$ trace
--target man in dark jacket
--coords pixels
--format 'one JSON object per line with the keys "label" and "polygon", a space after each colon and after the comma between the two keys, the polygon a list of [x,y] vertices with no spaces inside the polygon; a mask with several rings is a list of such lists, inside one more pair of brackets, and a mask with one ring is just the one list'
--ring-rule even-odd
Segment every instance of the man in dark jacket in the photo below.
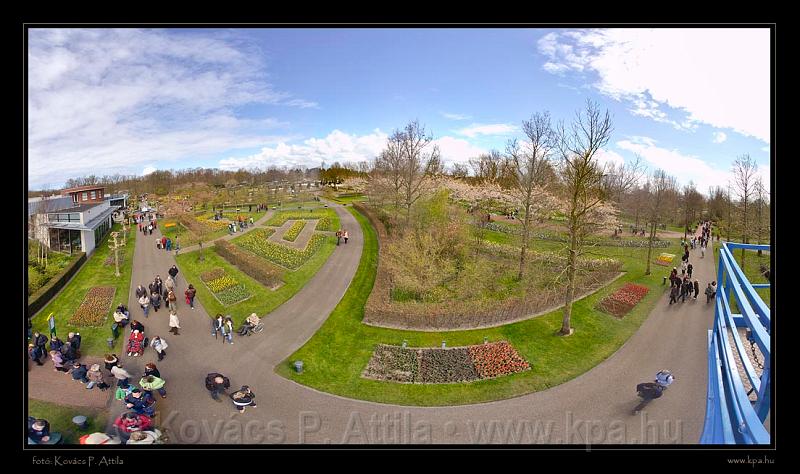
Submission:
{"label": "man in dark jacket", "polygon": [[173,265],[169,270],[168,272],[171,277],[177,282],[176,277],[179,272],[179,271],[176,265]]}
{"label": "man in dark jacket", "polygon": [[33,332],[32,339],[31,343],[35,346],[39,348],[46,358],[47,354],[46,345],[48,340],[46,336],[38,332]]}
{"label": "man in dark jacket", "polygon": [[58,337],[54,336],[50,338],[50,350],[61,351],[62,347],[65,344]]}
{"label": "man in dark jacket", "polygon": [[43,419],[35,419],[29,426],[28,436],[33,442],[38,443],[47,443],[50,439],[50,426],[48,421]]}
{"label": "man in dark jacket", "polygon": [[206,387],[210,392],[213,399],[219,402],[223,401],[219,397],[219,393],[224,393],[230,386],[230,380],[221,374],[217,373],[211,373],[207,375],[205,382]]}
{"label": "man in dark jacket", "polygon": [[79,381],[84,384],[88,383],[88,379],[86,375],[87,373],[87,366],[83,365],[78,362],[75,362],[71,370],[73,380]]}
{"label": "man in dark jacket", "polygon": [[144,414],[148,416],[153,416],[155,410],[153,406],[155,402],[150,393],[141,390],[135,387],[125,398],[126,407],[138,414]]}
{"label": "man in dark jacket", "polygon": [[72,346],[70,342],[65,342],[61,348],[60,351],[65,362],[71,362],[77,359],[77,354],[75,350]]}
{"label": "man in dark jacket", "polygon": [[696,300],[699,294],[700,288],[699,284],[699,280],[695,280],[694,283],[694,299]]}
{"label": "man in dark jacket", "polygon": [[136,297],[137,300],[143,296],[147,294],[147,290],[141,285],[138,285],[135,293]]}
{"label": "man in dark jacket", "polygon": [[74,333],[70,332],[68,335],[68,341],[75,350],[78,351],[80,350],[81,341],[81,337],[80,333]]}
{"label": "man in dark jacket", "polygon": [[28,344],[28,350],[30,359],[34,361],[37,365],[42,366],[43,364],[40,359],[42,358],[43,353],[40,347],[33,344]]}
{"label": "man in dark jacket", "polygon": [[158,287],[158,286],[155,280],[148,285],[149,293],[152,294],[152,293],[157,291]]}

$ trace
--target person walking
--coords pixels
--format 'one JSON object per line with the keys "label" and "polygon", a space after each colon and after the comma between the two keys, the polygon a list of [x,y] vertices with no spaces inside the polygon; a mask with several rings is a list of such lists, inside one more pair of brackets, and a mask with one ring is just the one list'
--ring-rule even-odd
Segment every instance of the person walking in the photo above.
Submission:
{"label": "person walking", "polygon": [[712,288],[711,283],[708,283],[707,287],[704,292],[707,298],[707,303],[712,299],[715,293],[714,289]]}
{"label": "person walking", "polygon": [[209,373],[205,380],[205,385],[213,400],[220,402],[223,401],[219,398],[219,394],[224,393],[230,386],[230,379],[219,373]]}
{"label": "person walking", "polygon": [[233,327],[232,320],[230,316],[229,316],[224,319],[221,330],[224,339],[227,339],[230,344],[234,344],[233,341]]}
{"label": "person walking", "polygon": [[153,291],[150,297],[150,302],[152,305],[154,311],[157,312],[160,308],[162,300],[161,294],[157,291]]}
{"label": "person walking", "polygon": [[168,306],[171,312],[174,310],[177,310],[177,303],[176,305],[177,298],[175,292],[172,290],[168,290],[167,295],[166,301],[168,302]]}
{"label": "person walking", "polygon": [[176,265],[172,265],[172,266],[168,271],[169,274],[172,278],[175,283],[177,282],[177,276],[179,272],[179,271]]}
{"label": "person walking", "polygon": [[178,239],[178,237],[176,237],[174,243],[175,252],[175,256],[177,256],[180,250],[180,245]]}
{"label": "person walking", "polygon": [[155,411],[155,401],[150,393],[137,388],[133,388],[128,395],[124,398],[124,402],[127,408],[138,414],[143,414],[152,417]]}
{"label": "person walking", "polygon": [[686,297],[691,293],[692,289],[692,284],[688,277],[684,277],[681,294],[682,302],[685,302]]}
{"label": "person walking", "polygon": [[100,368],[100,364],[93,364],[87,372],[87,378],[90,382],[86,385],[86,389],[93,389],[95,385],[102,391],[106,390],[110,387],[109,384],[105,383],[104,376]]}
{"label": "person walking", "polygon": [[157,352],[159,362],[163,359],[166,355],[165,349],[169,346],[166,341],[158,336],[155,336],[150,343],[151,347]]}
{"label": "person walking", "polygon": [[111,373],[117,381],[117,386],[126,390],[129,386],[129,379],[133,376],[123,368],[122,364],[118,362],[118,363],[111,368]]}
{"label": "person walking", "polygon": [[690,262],[687,266],[687,275],[690,280],[692,277],[693,270],[693,266]]}
{"label": "person walking", "polygon": [[235,406],[240,414],[244,413],[247,406],[250,406],[254,408],[257,406],[254,400],[255,395],[250,389],[248,385],[243,385],[240,389],[230,395],[231,398]]}
{"label": "person walking", "polygon": [[69,368],[64,366],[64,359],[62,355],[59,351],[55,350],[51,350],[49,354],[54,367],[54,371],[58,371],[66,373],[69,371]]}
{"label": "person walking", "polygon": [[147,290],[140,284],[136,287],[135,293],[135,297],[136,295],[137,300],[142,297],[142,296],[147,294]]}
{"label": "person walking", "polygon": [[165,250],[167,249],[167,240],[166,236],[162,236],[161,241],[161,248]]}
{"label": "person walking", "polygon": [[155,239],[156,243],[156,248],[159,250],[163,249],[162,248],[161,239],[159,238],[157,238]]}
{"label": "person walking", "polygon": [[342,235],[344,240],[344,243],[347,244],[349,238],[349,234],[347,230],[344,230]]}
{"label": "person walking", "polygon": [[148,224],[148,229],[149,235],[152,235],[153,229],[153,227],[151,223],[149,226]]}
{"label": "person walking", "polygon": [[170,328],[169,332],[177,336],[179,335],[179,331],[180,327],[176,309],[173,307],[170,308],[169,324]]}
{"label": "person walking", "polygon": [[696,300],[699,294],[700,289],[699,280],[695,280],[693,285],[694,291],[694,299]]}
{"label": "person walking", "polygon": [[149,310],[151,302],[150,297],[146,294],[141,297],[138,301],[145,317],[147,318],[149,313]]}
{"label": "person walking", "polygon": [[171,238],[168,237],[166,240],[166,249],[168,252],[171,251],[172,247],[172,243]]}
{"label": "person walking", "polygon": [[154,292],[158,291],[158,285],[155,279],[148,285],[148,294],[152,294]]}
{"label": "person walking", "polygon": [[342,234],[341,230],[337,230],[336,234],[337,242],[337,246],[341,245],[340,244],[340,242],[342,235]]}
{"label": "person walking", "polygon": [[30,359],[35,362],[39,367],[44,365],[41,360],[43,353],[40,347],[32,343],[28,343],[28,351]]}
{"label": "person walking", "polygon": [[704,243],[700,248],[701,254],[701,258],[704,258],[706,247]]}
{"label": "person walking", "polygon": [[146,375],[140,380],[139,384],[141,388],[146,392],[144,393],[149,393],[152,399],[152,392],[157,391],[162,399],[167,398],[167,393],[164,387],[165,381],[161,378],[154,375]]}
{"label": "person walking", "polygon": [[196,295],[196,289],[192,286],[194,285],[190,284],[185,292],[186,302],[191,308],[192,309],[194,309],[193,302]]}

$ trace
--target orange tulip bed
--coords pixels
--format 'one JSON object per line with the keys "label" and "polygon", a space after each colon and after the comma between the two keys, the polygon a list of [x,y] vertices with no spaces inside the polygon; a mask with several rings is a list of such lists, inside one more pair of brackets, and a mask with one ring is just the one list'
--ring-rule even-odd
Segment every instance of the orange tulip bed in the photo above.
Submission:
{"label": "orange tulip bed", "polygon": [[506,341],[469,346],[449,348],[412,348],[380,344],[376,346],[372,357],[362,375],[363,378],[404,383],[415,383],[428,384],[473,382],[530,370],[530,364]]}
{"label": "orange tulip bed", "polygon": [[610,295],[602,299],[597,305],[597,309],[620,318],[632,310],[641,299],[644,298],[649,291],[649,288],[645,286],[631,283],[628,283]]}
{"label": "orange tulip bed", "polygon": [[69,321],[69,325],[80,326],[101,326],[110,310],[116,289],[113,287],[94,287],[88,291],[83,301],[73,314]]}

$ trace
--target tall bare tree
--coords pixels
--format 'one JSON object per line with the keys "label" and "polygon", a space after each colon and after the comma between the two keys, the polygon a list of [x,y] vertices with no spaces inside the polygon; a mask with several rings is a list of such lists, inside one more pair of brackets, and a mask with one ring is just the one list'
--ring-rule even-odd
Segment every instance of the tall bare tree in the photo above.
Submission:
{"label": "tall bare tree", "polygon": [[399,134],[399,143],[401,152],[402,190],[402,196],[405,213],[406,226],[408,226],[412,206],[423,194],[425,181],[431,173],[438,173],[441,169],[441,162],[438,146],[432,144],[433,138],[417,120],[407,123],[404,129],[394,133]]}
{"label": "tall bare tree", "polygon": [[670,191],[674,190],[677,186],[675,178],[667,175],[663,170],[656,170],[653,174],[652,178],[649,184],[648,209],[648,218],[650,226],[646,268],[645,274],[649,275],[651,271],[652,250],[657,231],[658,226],[665,216],[666,207],[665,202]]}
{"label": "tall bare tree", "polygon": [[523,228],[522,241],[519,262],[518,279],[523,279],[526,253],[529,245],[531,228],[535,211],[535,204],[543,187],[543,172],[555,146],[555,137],[549,113],[534,113],[530,120],[522,121],[522,127],[527,139],[522,145],[515,139],[509,141],[506,150],[509,168],[513,171],[514,180],[512,188],[522,206],[523,216]]}
{"label": "tall bare tree", "polygon": [[[747,154],[743,154],[736,159],[733,165],[734,184],[741,211],[741,230],[743,243],[749,243],[750,225],[748,220],[750,211],[749,206],[753,197],[757,168],[755,161]],[[745,249],[742,249],[742,266],[744,263],[746,254]]]}
{"label": "tall bare tree", "polygon": [[577,112],[575,118],[568,128],[562,121],[557,128],[557,142],[560,158],[560,172],[567,201],[567,222],[569,233],[569,241],[566,273],[568,281],[563,312],[561,335],[570,335],[573,331],[570,325],[572,307],[575,295],[575,282],[578,260],[583,248],[585,236],[592,230],[591,225],[594,221],[592,213],[603,201],[604,193],[602,188],[603,170],[596,157],[596,152],[608,143],[613,128],[608,110],[601,112],[598,105],[588,99],[585,109]]}
{"label": "tall bare tree", "polygon": [[[768,221],[769,212],[764,212],[765,208],[768,208],[768,193],[764,187],[760,176],[755,179],[754,189],[756,213],[754,230],[755,230],[756,243],[760,245],[765,231],[769,231],[769,219]],[[762,254],[762,250],[758,250],[759,258]],[[765,215],[767,217],[767,221],[765,224]]]}

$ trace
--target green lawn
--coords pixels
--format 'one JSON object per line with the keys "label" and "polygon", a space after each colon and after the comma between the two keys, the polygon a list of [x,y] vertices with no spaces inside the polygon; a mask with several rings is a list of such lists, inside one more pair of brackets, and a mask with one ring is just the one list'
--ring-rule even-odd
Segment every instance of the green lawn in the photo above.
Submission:
{"label": "green lawn", "polygon": [[[232,316],[237,326],[248,316],[254,312],[262,317],[272,311],[295,294],[311,279],[327,260],[335,248],[335,241],[333,237],[327,236],[318,251],[303,265],[294,271],[286,271],[283,275],[284,285],[274,291],[266,288],[218,255],[213,249],[203,248],[204,261],[199,261],[200,251],[177,255],[177,263],[188,282],[192,282],[197,290],[197,297],[211,317],[219,313]],[[229,306],[222,305],[210,292],[200,279],[199,275],[204,272],[218,267],[223,269],[232,277],[245,286],[252,297],[242,302]]]}
{"label": "green lawn", "polygon": [[[113,322],[111,315],[120,302],[128,303],[135,239],[139,237],[134,227],[128,234],[127,245],[120,252],[120,258],[124,253],[124,259],[120,267],[120,277],[115,277],[113,265],[109,266],[103,265],[110,252],[107,242],[111,233],[104,239],[67,286],[32,319],[33,329],[47,335],[49,331],[47,321],[48,315],[52,312],[55,317],[57,334],[64,341],[69,332],[79,332],[82,337],[81,351],[83,355],[101,356],[108,352],[107,339],[111,334],[110,327]],[[83,301],[86,294],[91,288],[99,286],[111,286],[117,288],[112,303],[108,310],[106,322],[100,327],[83,326],[78,327],[68,324],[68,320]],[[121,224],[115,224],[112,230],[121,230]],[[121,337],[116,344],[116,349],[121,348]]]}
{"label": "green lawn", "polygon": [[[572,322],[576,334],[566,338],[555,335],[561,325],[561,312],[557,311],[530,320],[489,329],[434,333],[396,330],[372,327],[362,324],[364,304],[373,286],[377,261],[377,235],[364,217],[353,209],[349,209],[360,223],[365,239],[363,252],[357,272],[346,294],[317,333],[301,348],[275,368],[280,375],[319,390],[353,398],[406,405],[440,406],[474,403],[508,398],[548,388],[565,382],[587,371],[614,353],[640,326],[665,289],[661,282],[664,271],[654,264],[652,275],[644,276],[645,263],[641,249],[602,248],[606,255],[623,259],[627,273],[607,287],[574,304]],[[435,347],[445,340],[450,347],[481,343],[486,336],[490,341],[507,340],[533,365],[531,371],[490,380],[462,384],[428,385],[401,384],[363,379],[360,375],[371,356],[374,345],[380,343],[400,345],[405,339],[411,347]],[[623,320],[592,309],[600,299],[627,282],[634,282],[648,286],[652,290]],[[290,366],[295,360],[304,360],[304,374],[297,375]],[[542,248],[554,246],[553,242],[541,242]]]}
{"label": "green lawn", "polygon": [[355,202],[362,202],[368,200],[367,196],[360,193],[345,193],[331,198],[333,201],[344,204],[349,204]]}
{"label": "green lawn", "polygon": [[[50,425],[50,433],[61,433],[65,444],[79,444],[79,438],[84,435],[99,432],[104,432],[106,428],[107,418],[107,411],[91,408],[62,406],[51,403],[29,399],[28,402],[28,415],[37,418],[42,418],[48,421]],[[87,429],[81,430],[72,422],[72,418],[78,415],[82,415],[87,417]]]}

